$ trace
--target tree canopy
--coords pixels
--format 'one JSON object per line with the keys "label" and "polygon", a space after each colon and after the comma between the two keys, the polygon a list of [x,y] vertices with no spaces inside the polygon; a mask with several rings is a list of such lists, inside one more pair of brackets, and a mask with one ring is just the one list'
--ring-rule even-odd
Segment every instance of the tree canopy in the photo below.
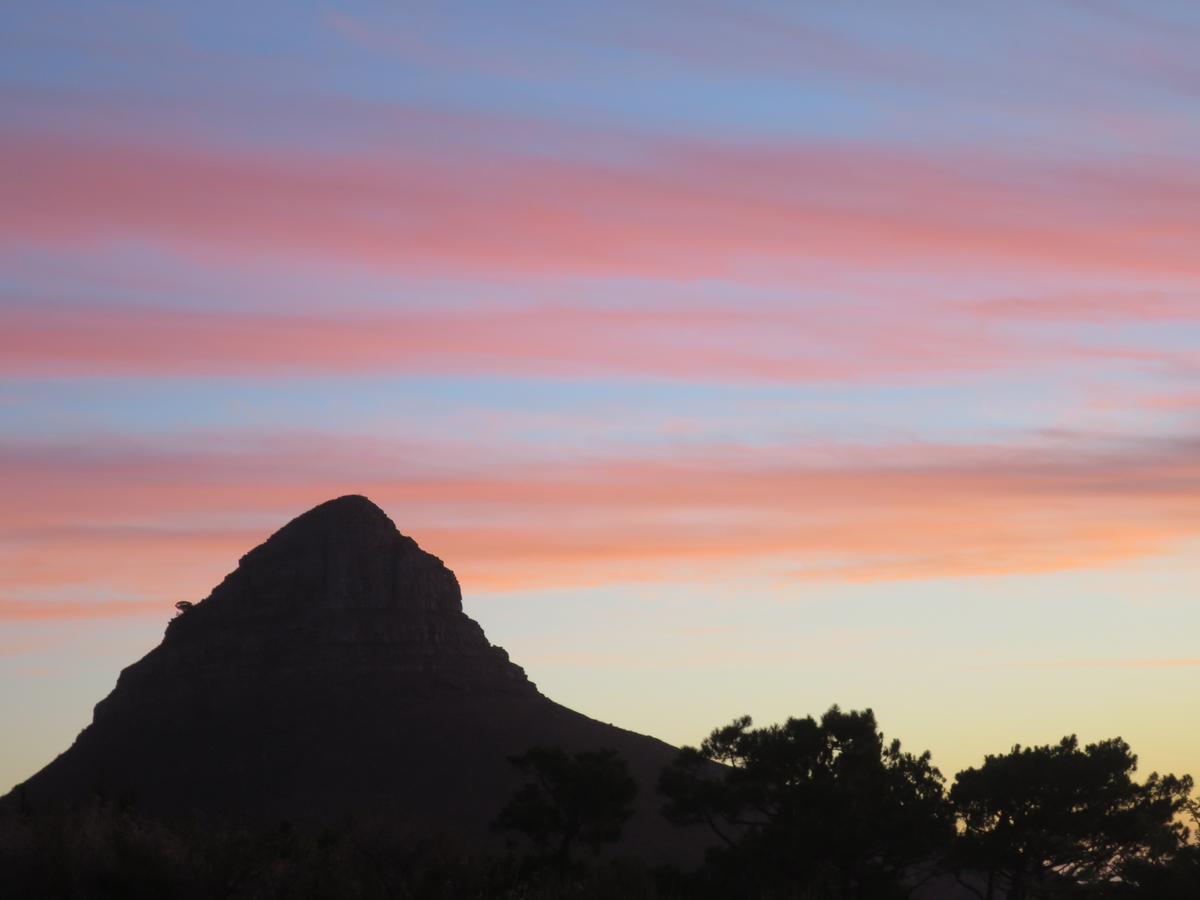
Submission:
{"label": "tree canopy", "polygon": [[973,891],[986,900],[1023,900],[1044,895],[1056,885],[1105,885],[1138,863],[1156,864],[1178,852],[1187,838],[1187,830],[1177,815],[1186,808],[1192,785],[1190,777],[1150,775],[1141,785],[1132,779],[1138,761],[1128,745],[1118,737],[1082,747],[1073,735],[1052,746],[1014,747],[1008,754],[987,756],[981,766],[958,773],[949,796],[962,827],[952,855],[959,867],[979,873],[987,880]]}
{"label": "tree canopy", "polygon": [[[663,813],[678,824],[705,823],[723,840],[735,869],[758,881],[770,879],[829,896],[845,898],[903,896],[902,878],[914,865],[925,860],[949,839],[953,826],[941,775],[925,753],[918,756],[902,751],[899,741],[886,741],[871,710],[845,712],[834,706],[820,718],[789,719],[783,724],[753,729],[749,716],[714,731],[698,748],[684,748],[659,781],[666,802]],[[744,884],[745,891],[762,889]]]}
{"label": "tree canopy", "polygon": [[569,754],[563,748],[538,746],[508,761],[525,777],[525,782],[500,813],[493,826],[496,830],[518,832],[529,838],[542,854],[561,865],[567,864],[573,847],[580,843],[594,850],[619,839],[625,822],[630,817],[637,788],[624,759],[613,750],[587,751]]}

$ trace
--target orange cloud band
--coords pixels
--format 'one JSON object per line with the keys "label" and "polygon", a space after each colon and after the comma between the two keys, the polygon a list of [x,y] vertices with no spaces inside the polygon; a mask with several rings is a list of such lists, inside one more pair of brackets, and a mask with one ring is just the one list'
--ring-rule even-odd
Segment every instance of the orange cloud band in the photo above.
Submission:
{"label": "orange cloud band", "polygon": [[358,490],[378,500],[406,531],[455,567],[468,591],[601,584],[633,580],[692,579],[751,572],[770,578],[864,580],[1015,574],[1091,567],[1164,553],[1200,535],[1194,511],[1200,498],[1200,471],[1193,445],[1180,441],[1107,454],[1076,447],[1059,453],[1016,448],[890,448],[842,453],[838,464],[816,461],[809,452],[721,450],[678,459],[481,466],[472,474],[465,456],[457,460],[458,475],[419,469],[411,448],[371,455],[354,445],[324,444],[283,456],[274,451],[227,456],[143,454],[124,463],[85,452],[57,459],[31,454],[8,456],[1,481],[14,502],[0,512],[0,530],[6,537],[0,589],[11,595],[90,584],[147,595],[194,600],[230,567],[235,557],[287,517],[330,496]]}

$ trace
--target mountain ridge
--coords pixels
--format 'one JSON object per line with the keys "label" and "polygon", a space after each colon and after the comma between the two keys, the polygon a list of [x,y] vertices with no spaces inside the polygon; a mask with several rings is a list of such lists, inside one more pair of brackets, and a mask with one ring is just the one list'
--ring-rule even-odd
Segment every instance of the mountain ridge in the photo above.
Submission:
{"label": "mountain ridge", "polygon": [[641,852],[674,860],[696,856],[698,836],[670,827],[657,813],[654,780],[676,751],[665,742],[593,720],[548,699],[462,609],[461,590],[452,571],[398,529],[384,511],[362,495],[346,495],[321,504],[293,519],[240,558],[238,566],[205,597],[170,620],[160,644],[122,671],[113,690],[96,705],[92,721],[66,751],[0,801],[11,804],[18,790],[34,806],[67,807],[98,793],[126,796],[154,815],[327,822],[348,817],[384,820],[425,833],[447,834],[470,843],[490,843],[489,823],[518,784],[507,758],[540,743],[578,750],[612,747],[626,757],[640,788],[638,807],[627,829],[627,841]]}

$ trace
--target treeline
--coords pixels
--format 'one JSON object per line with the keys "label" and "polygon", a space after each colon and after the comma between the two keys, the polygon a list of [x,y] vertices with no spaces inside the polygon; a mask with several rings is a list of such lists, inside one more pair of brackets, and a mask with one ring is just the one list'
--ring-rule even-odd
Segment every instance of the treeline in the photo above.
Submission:
{"label": "treeline", "polygon": [[[867,900],[916,897],[976,897],[986,900],[1172,898],[1200,899],[1200,850],[1187,823],[1198,824],[1191,777],[1153,774],[1140,783],[1134,779],[1138,759],[1120,738],[1083,746],[1072,735],[1051,746],[1015,747],[957,774],[949,788],[927,752],[916,756],[881,734],[872,711],[845,712],[834,706],[820,718],[789,719],[786,723],[756,729],[748,716],[716,730],[698,747],[684,747],[659,780],[663,814],[674,823],[710,828],[717,845],[690,884],[691,896]],[[599,845],[619,838],[620,824],[630,815],[634,784],[622,760],[610,753],[568,754],[541,747],[514,762],[532,777],[500,816],[497,827],[524,832],[549,868],[565,866],[575,844]]]}
{"label": "treeline", "polygon": [[498,813],[493,828],[510,838],[510,852],[484,855],[447,842],[414,839],[364,827],[310,833],[285,826],[263,830],[156,822],[119,803],[99,800],[69,816],[46,816],[27,808],[0,823],[0,896],[19,898],[513,898],[550,898],[867,900],[977,898],[981,900],[1195,900],[1200,897],[1200,847],[1194,837],[1199,815],[1189,777],[1153,774],[1136,781],[1136,756],[1120,738],[1083,746],[1072,736],[1047,746],[1015,747],[945,780],[927,753],[915,755],[883,737],[872,712],[833,709],[823,714],[756,729],[747,717],[715,730],[699,747],[684,747],[656,785],[663,815],[678,825],[708,829],[714,843],[703,864],[688,872],[601,852],[617,844],[633,810],[638,788],[621,756],[606,749],[573,753],[539,746],[512,760],[524,784]]}

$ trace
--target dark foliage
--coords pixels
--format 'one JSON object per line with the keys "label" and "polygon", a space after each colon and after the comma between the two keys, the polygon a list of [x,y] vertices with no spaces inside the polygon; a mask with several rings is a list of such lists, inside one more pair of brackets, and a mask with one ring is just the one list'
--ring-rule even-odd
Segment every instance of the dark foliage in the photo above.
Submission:
{"label": "dark foliage", "polygon": [[632,803],[637,793],[637,786],[624,759],[612,750],[587,751],[570,754],[558,747],[534,747],[522,756],[510,758],[510,762],[525,776],[526,781],[501,812],[493,826],[496,830],[521,833],[531,840],[543,858],[562,868],[570,862],[572,849],[579,843],[594,851],[604,845],[619,840],[624,823],[633,813]]}
{"label": "dark foliage", "polygon": [[1118,738],[1081,748],[1073,737],[1051,746],[1012,749],[958,775],[948,797],[927,753],[916,757],[880,735],[871,711],[844,712],[834,707],[818,721],[808,718],[756,730],[746,718],[715,731],[699,748],[684,748],[660,778],[668,815],[675,823],[708,823],[722,846],[696,871],[681,871],[602,853],[572,854],[576,847],[603,850],[621,835],[636,789],[622,758],[611,751],[571,753],[541,746],[511,761],[528,779],[497,818],[497,827],[526,837],[537,852],[518,856],[367,823],[320,829],[155,819],[137,813],[133,798],[95,799],[67,813],[46,814],[23,796],[0,817],[0,898],[227,900],[427,900],[466,898],[509,900],[891,900],[953,900],[973,896],[998,900],[1194,900],[1200,896],[1200,844],[1193,843],[1183,821],[1200,813],[1189,797],[1191,779],[1152,775],[1140,784],[1132,779],[1137,759]]}
{"label": "dark foliage", "polygon": [[875,898],[907,896],[906,882],[915,868],[945,846],[954,830],[940,775],[927,753],[917,756],[902,751],[898,741],[887,742],[877,728],[872,711],[844,712],[834,706],[818,722],[810,717],[754,730],[747,716],[713,732],[700,748],[684,748],[660,780],[660,790],[666,798],[664,813],[677,824],[706,823],[727,848],[713,863],[733,881],[730,888],[743,895],[789,887],[813,897]]}
{"label": "dark foliage", "polygon": [[653,871],[635,861],[616,860],[577,865],[566,876],[532,867],[513,857],[485,855],[453,843],[362,825],[311,831],[282,824],[268,828],[252,828],[209,822],[161,822],[106,803],[95,803],[68,814],[0,817],[0,896],[6,900],[345,900],[594,900],[617,897],[632,900],[684,900],[692,895],[672,887],[685,883],[682,875]]}
{"label": "dark foliage", "polygon": [[1116,738],[1081,748],[1073,735],[1054,745],[1012,749],[1008,754],[987,756],[982,766],[959,773],[949,795],[963,830],[953,848],[952,859],[960,868],[981,874],[982,882],[973,888],[980,898],[1014,900],[1063,894],[1077,888],[1110,889],[1115,879],[1132,878],[1131,885],[1171,877],[1165,868],[1185,846],[1187,830],[1177,817],[1185,807],[1192,788],[1192,779],[1153,774],[1141,785],[1132,779],[1137,760],[1126,743]]}

